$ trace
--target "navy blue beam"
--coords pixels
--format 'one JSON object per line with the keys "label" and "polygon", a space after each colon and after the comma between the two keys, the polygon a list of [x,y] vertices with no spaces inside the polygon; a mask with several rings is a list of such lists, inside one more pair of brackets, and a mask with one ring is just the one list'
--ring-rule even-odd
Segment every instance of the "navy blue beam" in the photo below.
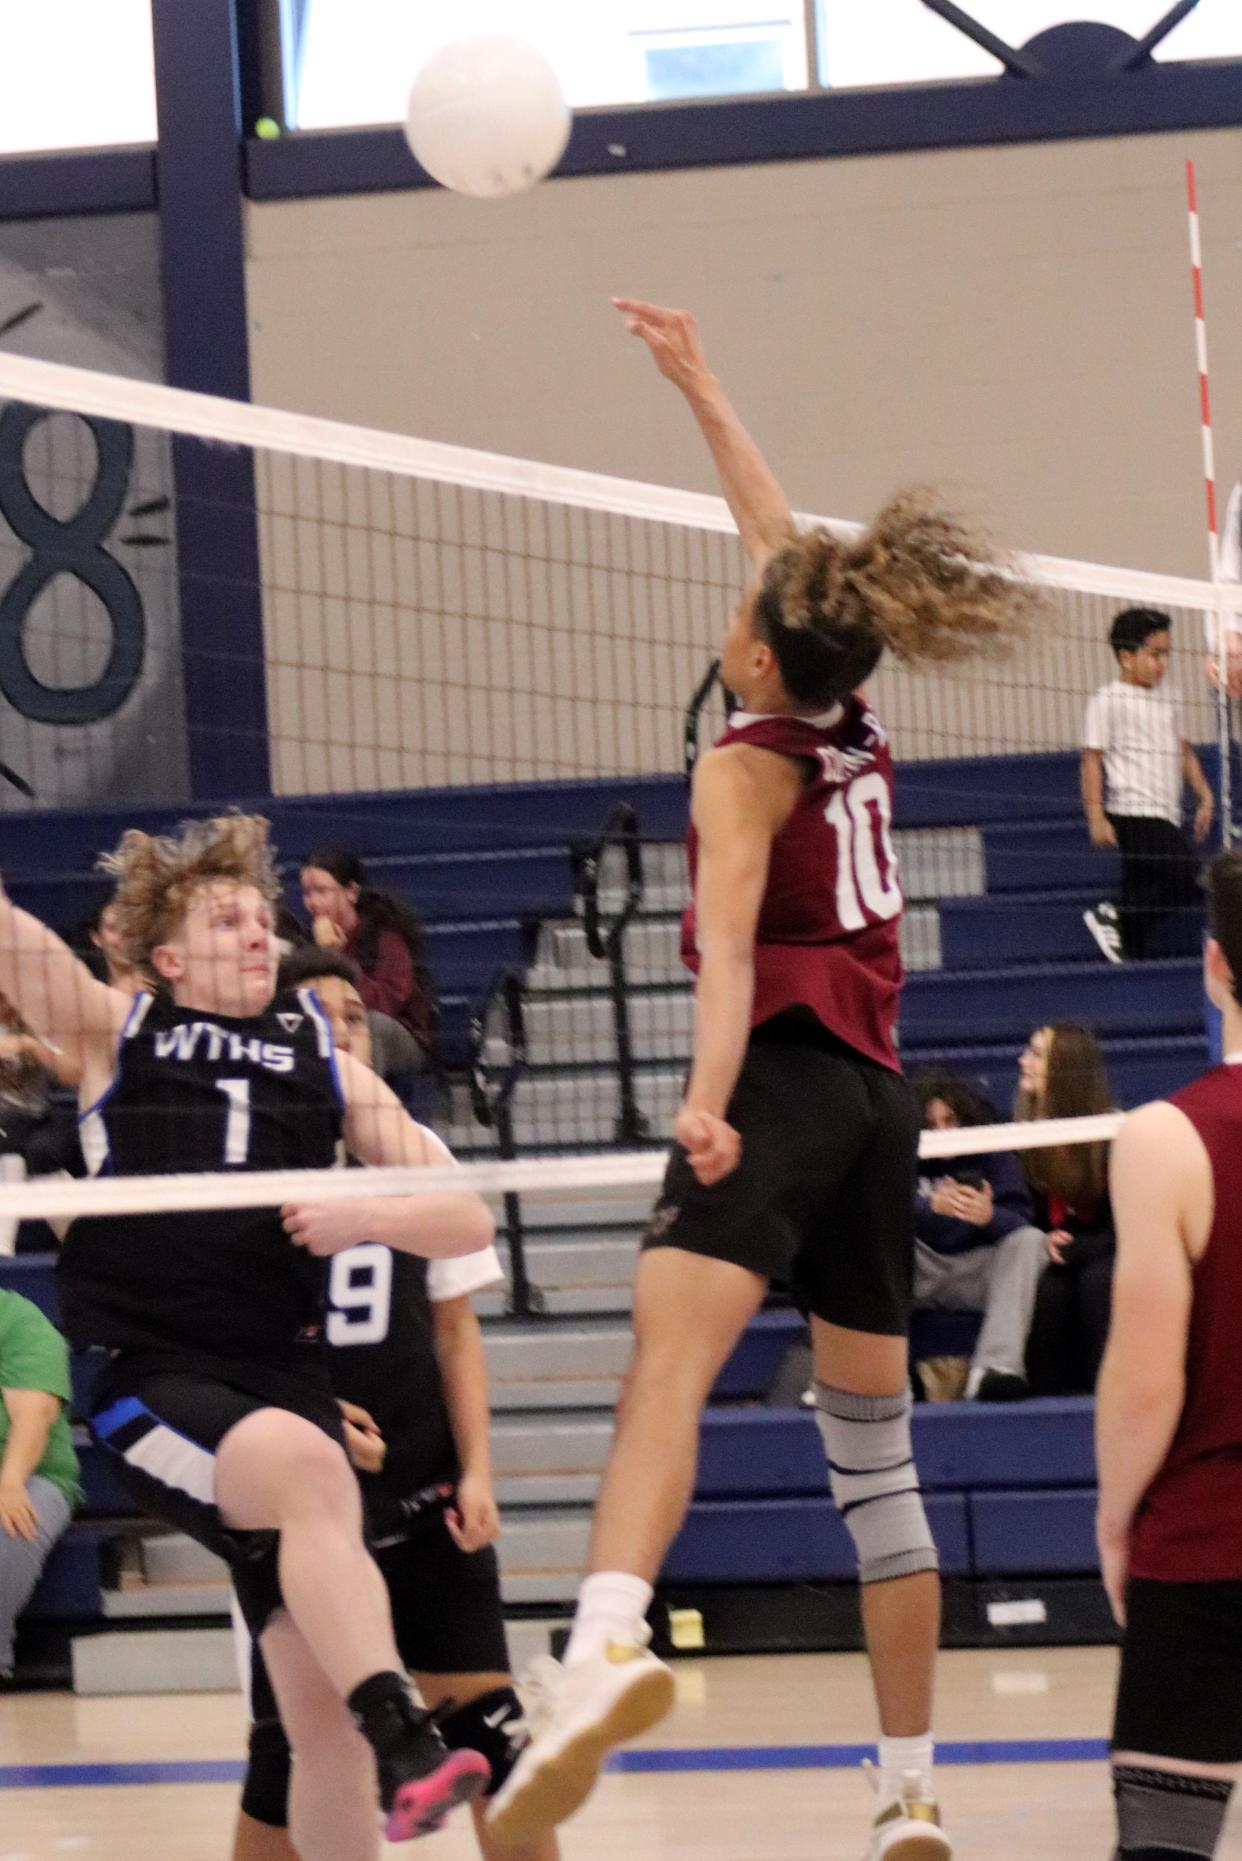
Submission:
{"label": "navy blue beam", "polygon": [[[958,83],[843,91],[578,113],[558,177],[662,169],[1190,130],[1242,125],[1242,60],[1207,63],[1155,64],[1109,78],[1097,75],[1077,79],[1060,70],[1042,78],[999,77]],[[255,201],[434,186],[415,162],[399,128],[382,128],[290,133],[275,142],[249,140],[245,149],[245,190]]]}
{"label": "navy blue beam", "polygon": [[[173,386],[245,400],[250,394],[240,162],[241,117],[234,0],[152,0],[159,128],[158,183],[167,380]],[[270,791],[258,533],[253,460],[247,452],[178,439],[174,444],[183,665],[192,796],[197,800],[222,800]]]}
{"label": "navy blue beam", "polygon": [[127,147],[0,157],[0,219],[7,220],[113,212],[153,210],[156,204],[155,150],[149,146]]}

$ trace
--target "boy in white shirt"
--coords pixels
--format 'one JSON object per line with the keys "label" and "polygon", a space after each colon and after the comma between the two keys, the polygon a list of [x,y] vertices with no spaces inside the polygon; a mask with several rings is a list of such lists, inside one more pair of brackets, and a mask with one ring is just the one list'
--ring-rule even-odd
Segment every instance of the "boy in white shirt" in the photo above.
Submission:
{"label": "boy in white shirt", "polygon": [[1103,902],[1084,913],[1084,920],[1107,960],[1117,963],[1147,955],[1155,925],[1170,913],[1202,909],[1197,883],[1199,861],[1181,829],[1182,785],[1189,785],[1198,800],[1192,828],[1196,845],[1206,839],[1214,814],[1213,797],[1193,747],[1183,738],[1175,695],[1160,689],[1168,671],[1171,616],[1156,609],[1129,608],[1116,615],[1108,638],[1118,660],[1119,677],[1096,692],[1087,706],[1081,764],[1082,801],[1093,845],[1119,848],[1123,865],[1120,903]]}

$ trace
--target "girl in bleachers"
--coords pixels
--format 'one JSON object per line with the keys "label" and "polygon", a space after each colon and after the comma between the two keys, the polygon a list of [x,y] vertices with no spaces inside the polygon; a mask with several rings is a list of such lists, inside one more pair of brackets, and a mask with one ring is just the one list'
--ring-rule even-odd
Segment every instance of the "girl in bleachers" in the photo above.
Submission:
{"label": "girl in bleachers", "polygon": [[406,1027],[412,1034],[426,1063],[431,1063],[434,1041],[435,997],[427,967],[425,936],[416,914],[394,895],[369,885],[362,862],[355,851],[323,844],[309,853],[301,868],[302,897],[316,945],[339,950],[353,961],[360,973],[359,989],[368,1010],[382,1012]]}
{"label": "girl in bleachers", "polygon": [[[1034,1199],[1038,1224],[1046,1230],[1049,1261],[1038,1291],[1027,1352],[1027,1374],[1033,1393],[1047,1395],[1093,1392],[1108,1335],[1115,1240],[1108,1188],[1108,1146],[1107,1142],[1032,1149],[1022,1153],[1024,1171]],[[1019,1061],[1020,1082],[1013,1109],[1018,1120],[1088,1116],[1112,1110],[1115,1101],[1096,1037],[1085,1027],[1061,1023],[1035,1029]]]}

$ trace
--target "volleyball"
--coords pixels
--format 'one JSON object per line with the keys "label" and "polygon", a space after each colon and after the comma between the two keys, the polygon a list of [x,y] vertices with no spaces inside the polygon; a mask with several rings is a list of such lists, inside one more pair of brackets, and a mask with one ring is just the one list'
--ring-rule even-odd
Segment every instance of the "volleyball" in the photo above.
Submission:
{"label": "volleyball", "polygon": [[571,119],[558,75],[539,51],[528,43],[502,35],[466,38],[440,47],[423,65],[412,88],[406,126],[407,140],[418,163],[447,189],[475,197],[500,197],[522,192],[546,176],[560,159],[568,140]]}

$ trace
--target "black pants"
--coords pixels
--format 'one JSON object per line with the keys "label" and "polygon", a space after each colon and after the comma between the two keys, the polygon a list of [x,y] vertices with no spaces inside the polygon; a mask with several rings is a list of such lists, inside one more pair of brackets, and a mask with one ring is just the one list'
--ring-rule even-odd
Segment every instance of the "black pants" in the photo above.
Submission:
{"label": "black pants", "polygon": [[1169,926],[1158,953],[1174,955],[1196,951],[1203,918],[1203,898],[1199,885],[1200,859],[1179,828],[1165,818],[1109,815],[1118,839],[1122,864],[1121,894],[1118,906],[1123,952],[1131,960],[1151,954],[1152,934],[1160,920],[1176,913],[1178,922]]}
{"label": "black pants", "polygon": [[1109,1332],[1115,1241],[1111,1230],[1096,1230],[1077,1235],[1067,1250],[1064,1264],[1050,1263],[1041,1277],[1026,1352],[1027,1377],[1034,1395],[1093,1394]]}

